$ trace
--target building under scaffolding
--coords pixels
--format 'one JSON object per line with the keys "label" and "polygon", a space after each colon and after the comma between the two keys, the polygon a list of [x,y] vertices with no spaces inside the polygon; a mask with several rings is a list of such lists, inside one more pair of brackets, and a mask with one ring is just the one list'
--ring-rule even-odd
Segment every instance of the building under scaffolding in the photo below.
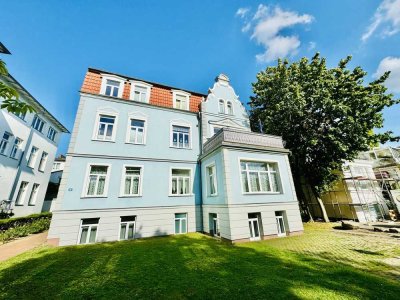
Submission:
{"label": "building under scaffolding", "polygon": [[[359,157],[353,161],[344,163],[341,172],[341,178],[332,189],[321,197],[326,209],[329,218],[339,220],[346,219],[350,219],[361,222],[373,222],[383,220],[394,219],[395,214],[399,215],[400,207],[400,148],[389,147],[382,149],[372,149],[371,151],[360,153]],[[309,187],[303,186],[303,190],[307,199],[306,206],[313,216],[323,218],[320,207]]]}

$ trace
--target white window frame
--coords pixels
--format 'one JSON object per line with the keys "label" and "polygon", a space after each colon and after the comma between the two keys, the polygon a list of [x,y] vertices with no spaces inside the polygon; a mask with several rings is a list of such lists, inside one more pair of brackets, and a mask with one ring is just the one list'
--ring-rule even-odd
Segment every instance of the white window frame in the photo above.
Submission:
{"label": "white window frame", "polygon": [[[33,145],[30,149],[29,154],[27,161],[27,166],[30,168],[34,169],[36,163],[37,157],[39,150],[39,148],[38,148],[34,146]],[[32,149],[35,148],[36,150],[32,155]]]}
{"label": "white window frame", "polygon": [[[22,206],[24,204],[26,195],[26,192],[29,185],[29,182],[25,181],[21,181],[19,185],[19,187],[15,200],[15,205]],[[22,192],[23,193],[20,193],[21,189],[21,187],[23,183],[26,183]]]}
{"label": "white window frame", "polygon": [[[5,143],[4,150],[4,151],[0,153],[0,154],[5,156],[7,155],[6,152],[11,142],[13,136],[14,135],[5,130],[1,136],[0,147],[2,148]],[[9,136],[7,140],[5,139],[4,138],[4,134],[8,134],[8,136]]]}
{"label": "white window frame", "polygon": [[[44,172],[45,168],[47,163],[48,157],[49,154],[47,152],[43,151],[42,152],[39,164],[38,170],[42,172]],[[45,157],[44,155],[45,153]]]}
{"label": "white window frame", "polygon": [[150,102],[150,98],[152,85],[148,83],[140,81],[130,80],[131,85],[130,96],[130,100],[136,101],[137,100],[134,100],[135,93],[134,93],[136,85],[137,86],[142,87],[147,89],[145,101],[144,102],[140,101],[137,102],[145,103],[149,103]]}
{"label": "white window frame", "polygon": [[[118,240],[121,241],[125,241],[134,240],[136,237],[136,224],[137,216],[135,216],[135,221],[121,221],[121,219],[120,219],[118,235]],[[127,237],[128,235],[128,231],[130,223],[131,224],[135,225],[134,226],[133,238],[132,239],[128,239]],[[125,239],[121,239],[121,225],[126,223],[127,229],[125,233]],[[123,215],[122,217],[124,217]]]}
{"label": "white window frame", "polygon": [[107,82],[107,80],[119,81],[120,85],[118,92],[117,98],[122,98],[125,86],[125,81],[127,81],[123,78],[115,75],[109,74],[101,74],[102,78],[100,93],[101,94],[107,97],[111,97],[115,98],[114,96],[110,96],[105,94],[106,90]]}
{"label": "white window frame", "polygon": [[[39,191],[40,184],[36,183],[33,183],[31,191],[28,202],[29,203],[27,204],[32,206],[36,204],[36,202],[38,194],[38,189]],[[36,186],[36,190],[35,188]]]}
{"label": "white window frame", "polygon": [[[12,148],[10,152],[10,158],[17,159],[19,158],[19,153],[18,151],[20,150],[23,140],[17,137],[15,137]],[[15,142],[18,141],[18,143]]]}
{"label": "white window frame", "polygon": [[[215,197],[218,196],[218,190],[217,177],[217,173],[215,161],[205,166],[206,174],[206,191],[207,196],[211,197]],[[213,180],[215,188],[215,193],[213,194],[211,193],[209,169],[214,169]]]}
{"label": "white window frame", "polygon": [[[96,141],[107,142],[115,142],[116,135],[118,124],[118,119],[119,113],[117,113],[113,111],[102,110],[98,110],[96,114],[95,126],[94,127],[92,136],[92,140]],[[102,115],[105,116],[115,117],[115,120],[113,126],[113,130],[112,135],[110,140],[100,139],[97,136],[99,128],[100,123],[100,119]]]}
{"label": "white window frame", "polygon": [[[186,212],[182,212],[180,213],[175,213],[174,216],[174,233],[175,235],[186,234],[188,233],[188,213]],[[186,222],[186,227],[185,232],[181,232],[177,233],[175,224],[176,220],[179,220],[179,227],[181,230],[181,224],[182,220],[185,220]],[[185,214],[185,218],[180,217],[176,217],[176,214]]]}
{"label": "white window frame", "polygon": [[47,137],[48,138],[52,141],[54,142],[55,140],[56,134],[57,136],[57,131],[51,126],[50,125],[48,130]]}
{"label": "white window frame", "polygon": [[[41,133],[43,133],[43,130],[45,127],[46,122],[40,117],[36,114],[35,114],[33,119],[32,120],[31,127],[37,131]],[[34,123],[36,124],[38,122],[37,120],[42,123],[41,130],[35,128]]]}
{"label": "white window frame", "polygon": [[[103,163],[98,163],[94,162],[92,163],[88,163],[86,169],[84,181],[85,179],[85,181],[81,195],[81,198],[107,198],[108,192],[109,183],[111,175],[111,164]],[[87,195],[90,179],[89,181],[90,169],[91,171],[91,166],[104,166],[108,167],[107,170],[105,182],[104,191],[102,195]]]}
{"label": "white window frame", "polygon": [[[142,195],[143,187],[143,183],[144,165],[139,165],[123,164],[122,171],[121,180],[120,193],[119,197],[141,197]],[[126,167],[131,167],[140,168],[139,181],[138,194],[125,194],[124,192],[125,188],[125,171]]]}
{"label": "white window frame", "polygon": [[[184,197],[193,196],[193,170],[192,168],[182,167],[177,166],[175,167],[170,167],[169,174],[169,190],[168,195],[171,197]],[[187,194],[172,194],[172,178],[173,180],[172,171],[173,169],[182,170],[189,170],[189,193]]]}
{"label": "white window frame", "polygon": [[[284,215],[276,216],[275,214],[275,218],[277,227],[277,236],[280,237],[286,236],[287,234],[286,224]],[[284,232],[281,231],[279,220],[281,220],[283,225]]]}
{"label": "white window frame", "polygon": [[[226,101],[224,99],[220,98],[219,100],[218,98],[218,113],[221,114],[226,114]],[[220,109],[221,111],[221,103],[223,104],[222,106],[223,110],[221,113]]]}
{"label": "white window frame", "polygon": [[[192,134],[193,136],[192,124],[186,121],[182,120],[174,120],[170,122],[170,146],[171,148],[180,149],[192,149]],[[189,129],[189,146],[188,148],[182,147],[178,147],[173,145],[173,126],[188,127]]]}
{"label": "white window frame", "polygon": [[[90,218],[85,218],[80,220],[80,227],[77,241],[77,245],[82,245],[91,244],[93,243],[89,243],[91,228],[92,230],[92,226],[96,226],[97,230],[96,229],[96,234],[94,243],[98,242],[97,241],[97,238],[99,230],[99,228],[100,218],[97,218],[98,219],[98,223],[97,224],[93,224],[85,225],[82,224],[84,219],[92,219]],[[82,231],[82,226],[88,226],[89,228],[87,237],[85,243],[80,244],[80,242]],[[92,218],[95,219],[97,219],[96,218]]]}
{"label": "white window frame", "polygon": [[[140,113],[131,113],[129,114],[128,115],[128,119],[127,126],[126,137],[125,142],[129,144],[142,145],[146,145],[147,135],[147,125],[148,123],[147,118],[144,114]],[[138,143],[132,142],[128,139],[130,138],[131,122],[132,119],[139,120],[144,122],[143,143]]]}
{"label": "white window frame", "polygon": [[[252,158],[239,157],[238,159],[238,163],[240,179],[241,188],[242,194],[246,195],[265,194],[275,194],[273,195],[281,194],[285,194],[284,189],[281,177],[281,166],[279,161],[275,160],[268,160]],[[249,192],[244,191],[243,188],[243,181],[242,176],[241,161],[257,162],[264,163],[268,163],[275,164],[277,165],[277,169],[276,174],[277,172],[278,178],[277,176],[278,182],[277,182],[279,189],[280,190],[276,192],[270,191],[250,192],[250,185],[249,188]],[[247,171],[247,176],[248,176],[248,172]],[[248,178],[248,182],[249,182],[249,178]],[[271,181],[270,179],[270,183],[271,185]]]}
{"label": "white window frame", "polygon": [[184,110],[190,110],[190,100],[191,94],[187,92],[180,90],[172,90],[173,96],[173,108],[182,110],[181,108],[176,108],[176,99],[177,95],[183,96],[186,97],[187,101],[187,107],[183,109]]}
{"label": "white window frame", "polygon": [[[234,106],[232,101],[228,100],[227,102],[226,100],[226,114],[230,115],[234,115]],[[231,106],[232,113],[229,113],[228,104],[232,105]]]}

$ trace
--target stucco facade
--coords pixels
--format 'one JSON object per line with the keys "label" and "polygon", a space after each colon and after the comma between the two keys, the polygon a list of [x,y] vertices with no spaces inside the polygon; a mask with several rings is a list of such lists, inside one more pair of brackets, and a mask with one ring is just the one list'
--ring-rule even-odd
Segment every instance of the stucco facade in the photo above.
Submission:
{"label": "stucco facade", "polygon": [[20,114],[19,116],[10,113],[4,109],[0,110],[0,201],[3,201],[2,205],[2,209],[6,211],[12,211],[16,217],[41,212],[44,199],[51,172],[52,166],[56,153],[58,144],[61,134],[68,131],[35,99],[12,77],[7,77],[0,77],[1,81],[8,85],[15,87],[20,93],[20,100],[28,103],[36,109],[35,113]]}
{"label": "stucco facade", "polygon": [[[282,216],[285,235],[303,230],[287,157],[288,153],[279,137],[251,133],[246,112],[225,75],[220,75],[207,95],[131,78],[90,68],[82,87],[80,101],[48,239],[58,245],[107,241],[200,231],[216,235],[232,241],[250,240],[249,218],[254,212],[260,216],[257,230],[264,234],[251,239],[259,239],[278,235],[276,212]],[[269,162],[274,170],[260,171],[261,176],[274,176],[278,181],[275,192],[243,193],[240,167],[242,159],[261,162],[261,169]],[[257,140],[253,144],[227,143],[218,144],[222,135],[249,135]],[[214,166],[211,176],[216,183],[213,187],[208,186],[210,165]],[[219,226],[218,233],[213,230],[214,225]],[[209,195],[209,188],[213,188],[213,195]]]}

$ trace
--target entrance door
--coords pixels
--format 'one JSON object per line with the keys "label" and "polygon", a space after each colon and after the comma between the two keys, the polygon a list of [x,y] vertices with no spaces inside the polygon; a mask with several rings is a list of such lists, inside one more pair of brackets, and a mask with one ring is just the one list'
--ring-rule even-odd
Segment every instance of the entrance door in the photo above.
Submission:
{"label": "entrance door", "polygon": [[276,216],[277,227],[278,235],[279,236],[284,236],[286,235],[286,231],[284,223],[284,219],[283,216]]}
{"label": "entrance door", "polygon": [[258,217],[254,217],[256,218],[250,218],[248,219],[249,225],[250,235],[250,239],[251,241],[260,240],[260,236],[259,223]]}

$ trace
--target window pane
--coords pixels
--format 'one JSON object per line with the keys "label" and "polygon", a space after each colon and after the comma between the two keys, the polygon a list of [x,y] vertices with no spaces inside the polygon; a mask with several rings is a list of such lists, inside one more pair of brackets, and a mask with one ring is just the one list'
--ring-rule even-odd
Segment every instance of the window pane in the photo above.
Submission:
{"label": "window pane", "polygon": [[254,172],[250,172],[249,174],[250,186],[250,191],[252,192],[256,192],[260,191],[260,186],[259,181],[258,174]]}
{"label": "window pane", "polygon": [[95,193],[95,189],[97,176],[93,176],[93,175],[89,177],[89,183],[88,188],[87,195],[94,195]]}
{"label": "window pane", "polygon": [[129,223],[128,234],[128,239],[133,239],[134,237],[134,225],[132,222],[130,225]]}
{"label": "window pane", "polygon": [[249,187],[247,178],[247,174],[246,172],[242,172],[242,177],[243,191],[245,192],[249,192]]}
{"label": "window pane", "polygon": [[182,219],[181,222],[181,233],[186,233],[187,229],[186,223],[186,219]]}
{"label": "window pane", "polygon": [[180,233],[180,221],[181,220],[177,219],[175,221],[175,233]]}
{"label": "window pane", "polygon": [[140,120],[138,120],[132,119],[131,122],[131,126],[140,127],[144,127],[144,121]]}
{"label": "window pane", "polygon": [[179,188],[178,193],[179,194],[184,194],[183,178],[181,177],[179,177],[178,180],[178,190]]}
{"label": "window pane", "polygon": [[137,143],[142,144],[144,143],[144,140],[143,129],[138,129],[137,132]]}
{"label": "window pane", "polygon": [[269,180],[268,173],[260,173],[261,189],[263,191],[270,191],[270,185]]}
{"label": "window pane", "polygon": [[189,194],[190,186],[190,182],[189,178],[185,178],[184,181],[184,189],[183,193],[185,194]]}
{"label": "window pane", "polygon": [[107,85],[118,87],[119,87],[120,83],[118,81],[112,80],[107,80]]}
{"label": "window pane", "polygon": [[135,177],[133,180],[133,194],[137,195],[138,193],[139,195],[139,177]]}
{"label": "window pane", "polygon": [[100,176],[98,182],[97,195],[103,195],[104,193],[105,180],[105,176]]}
{"label": "window pane", "polygon": [[190,176],[190,170],[174,169],[172,171],[172,175],[179,175],[186,176]]}
{"label": "window pane", "polygon": [[106,95],[110,96],[111,94],[111,86],[107,86],[105,92]]}
{"label": "window pane", "polygon": [[81,233],[80,242],[78,243],[82,244],[85,244],[86,242],[87,237],[89,228],[88,226],[84,226],[83,228],[82,226]]}
{"label": "window pane", "polygon": [[106,136],[109,138],[110,138],[112,137],[113,125],[108,125],[107,128]]}
{"label": "window pane", "polygon": [[124,240],[126,235],[126,227],[127,227],[126,223],[121,223],[120,230],[120,240]]}
{"label": "window pane", "polygon": [[109,167],[105,166],[91,166],[91,169],[90,174],[106,174],[107,172],[107,168]]}
{"label": "window pane", "polygon": [[174,125],[173,127],[173,131],[176,132],[189,133],[190,128],[189,127],[177,126]]}
{"label": "window pane", "polygon": [[178,179],[174,178],[172,180],[172,194],[177,194],[177,180]]}
{"label": "window pane", "polygon": [[186,215],[188,214],[184,213],[176,213],[175,216],[175,218],[186,218]]}
{"label": "window pane", "polygon": [[115,118],[116,117],[108,116],[101,116],[100,118],[100,122],[103,123],[107,123],[114,124]]}
{"label": "window pane", "polygon": [[129,195],[131,190],[131,177],[126,177],[125,182],[124,193],[125,195]]}
{"label": "window pane", "polygon": [[272,190],[273,192],[277,192],[279,191],[278,178],[278,174],[276,173],[271,173],[271,180]]}
{"label": "window pane", "polygon": [[126,167],[126,174],[133,175],[140,175],[140,167]]}
{"label": "window pane", "polygon": [[92,226],[91,228],[89,240],[89,243],[94,243],[96,239],[97,227],[98,226]]}

